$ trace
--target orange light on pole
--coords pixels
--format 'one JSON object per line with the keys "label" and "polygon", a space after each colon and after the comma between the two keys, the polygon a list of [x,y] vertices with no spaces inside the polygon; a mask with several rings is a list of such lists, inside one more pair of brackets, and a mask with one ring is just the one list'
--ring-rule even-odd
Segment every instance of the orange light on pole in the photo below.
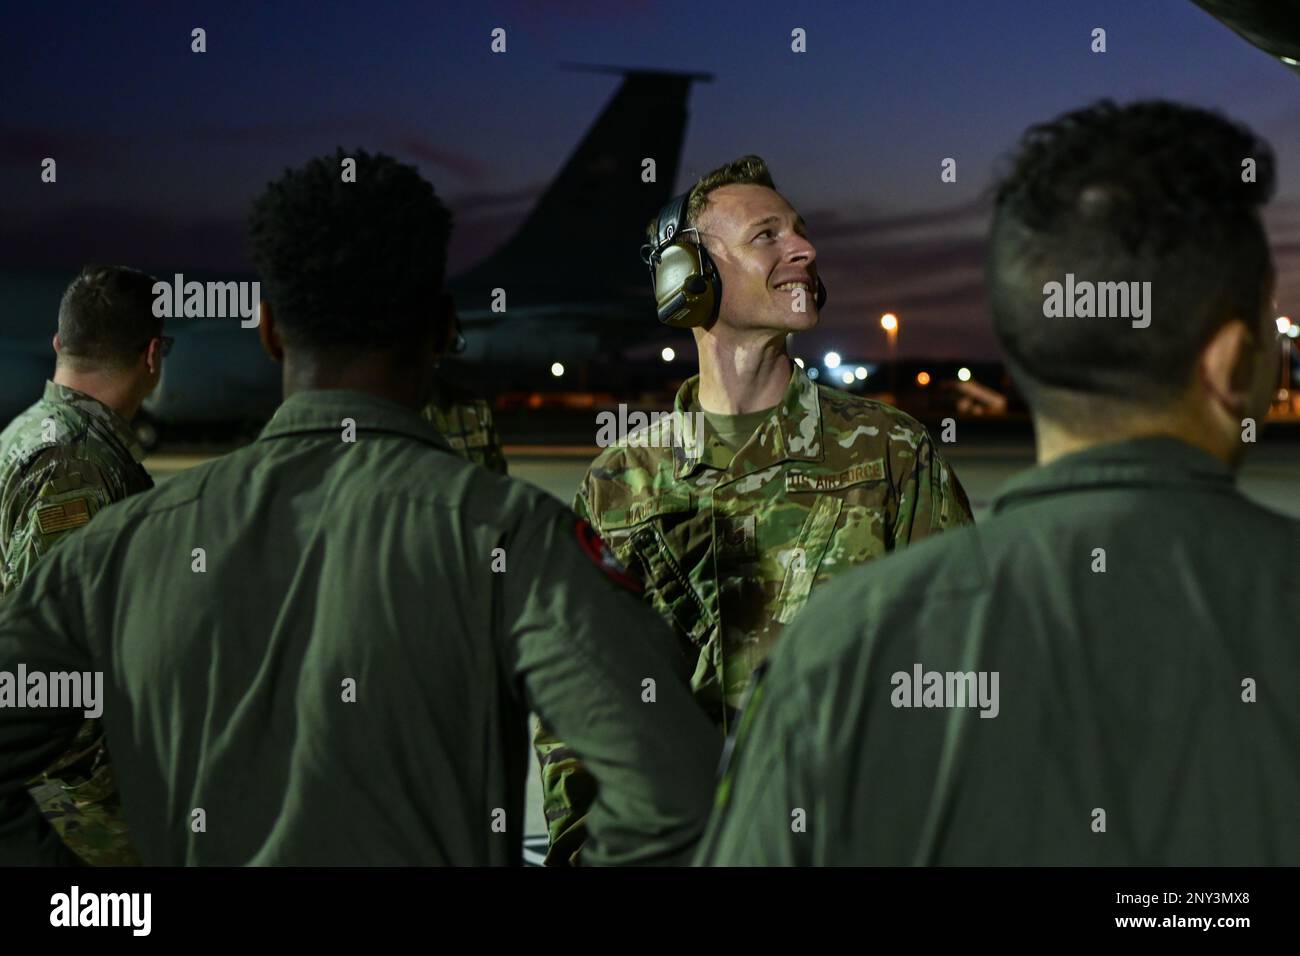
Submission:
{"label": "orange light on pole", "polygon": [[923,387],[931,383],[931,377],[929,373],[925,371],[922,371],[917,374],[916,379],[917,384]]}
{"label": "orange light on pole", "polygon": [[890,395],[896,399],[897,394],[896,381],[897,353],[897,341],[899,326],[899,321],[896,315],[892,313],[884,313],[880,320],[881,327],[886,331],[889,351],[889,385]]}

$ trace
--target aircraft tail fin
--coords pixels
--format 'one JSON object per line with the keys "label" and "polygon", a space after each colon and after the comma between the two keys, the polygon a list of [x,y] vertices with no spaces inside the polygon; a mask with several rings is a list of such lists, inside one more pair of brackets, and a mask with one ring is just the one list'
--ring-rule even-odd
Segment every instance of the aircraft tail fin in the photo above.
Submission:
{"label": "aircraft tail fin", "polygon": [[[713,79],[707,74],[578,65],[582,71],[620,73],[624,80],[516,233],[496,253],[448,283],[453,290],[475,291],[512,286],[530,295],[563,292],[565,298],[579,298],[646,288],[646,270],[638,255],[649,219],[669,200],[677,176],[687,116],[686,104],[692,82]],[[655,181],[642,181],[643,160],[655,160]],[[462,309],[474,307],[471,302],[461,301]]]}

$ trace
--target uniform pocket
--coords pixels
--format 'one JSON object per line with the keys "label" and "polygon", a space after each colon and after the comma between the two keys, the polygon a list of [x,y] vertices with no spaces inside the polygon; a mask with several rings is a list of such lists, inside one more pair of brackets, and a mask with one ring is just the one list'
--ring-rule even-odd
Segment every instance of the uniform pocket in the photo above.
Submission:
{"label": "uniform pocket", "polygon": [[617,555],[644,583],[647,596],[654,607],[697,647],[703,645],[714,626],[713,617],[691,582],[689,575],[668,542],[674,530],[695,513],[690,494],[670,493],[631,504],[621,519],[602,522],[601,534]]}
{"label": "uniform pocket", "polygon": [[857,464],[841,471],[829,473],[811,469],[792,469],[786,476],[786,492],[791,501],[810,503],[814,501],[787,566],[777,618],[782,623],[788,623],[805,604],[814,586],[829,580],[851,567],[880,557],[886,550],[884,519],[890,491],[882,458]]}
{"label": "uniform pocket", "polygon": [[781,624],[789,623],[806,602],[839,518],[842,502],[834,495],[824,495],[818,499],[805,520],[798,539],[790,554],[782,587],[778,595],[776,619]]}

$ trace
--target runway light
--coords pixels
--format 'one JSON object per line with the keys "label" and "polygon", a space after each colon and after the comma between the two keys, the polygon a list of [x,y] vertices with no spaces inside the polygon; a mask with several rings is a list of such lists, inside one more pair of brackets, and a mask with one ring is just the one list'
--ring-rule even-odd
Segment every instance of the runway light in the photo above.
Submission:
{"label": "runway light", "polygon": [[1289,317],[1284,316],[1276,318],[1276,324],[1279,334],[1288,334],[1291,323]]}
{"label": "runway light", "polygon": [[805,364],[802,358],[795,357],[794,361],[799,368],[805,368]]}
{"label": "runway light", "polygon": [[551,374],[555,377],[562,377],[565,371],[564,366],[558,362],[554,362],[551,367]]}
{"label": "runway light", "polygon": [[815,367],[808,369],[808,376],[811,380],[815,380],[819,378],[819,370]]}
{"label": "runway light", "polygon": [[867,369],[862,366],[858,366],[854,371],[854,376],[859,380],[865,380],[867,377]]}
{"label": "runway light", "polygon": [[841,374],[841,378],[844,384],[852,384],[854,380],[854,373],[846,370]]}
{"label": "runway light", "polygon": [[963,382],[967,382],[971,380],[972,374],[969,368],[963,367],[958,370],[957,375],[958,379]]}
{"label": "runway light", "polygon": [[661,351],[661,356],[664,362],[672,362],[675,358],[675,351],[670,347],[666,347]]}
{"label": "runway light", "polygon": [[897,329],[898,325],[897,317],[892,313],[887,313],[882,316],[880,321],[881,327],[887,331],[893,331]]}
{"label": "runway light", "polygon": [[827,353],[824,358],[824,363],[827,368],[834,369],[838,367],[841,363],[841,356],[836,352],[832,351]]}
{"label": "runway light", "polygon": [[917,384],[923,387],[930,384],[931,378],[928,372],[922,371],[917,374],[916,379]]}

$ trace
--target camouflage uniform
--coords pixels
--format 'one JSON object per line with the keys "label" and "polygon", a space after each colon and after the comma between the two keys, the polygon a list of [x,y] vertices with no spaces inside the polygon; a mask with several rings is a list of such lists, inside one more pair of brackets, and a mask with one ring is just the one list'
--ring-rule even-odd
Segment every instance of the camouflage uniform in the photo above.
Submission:
{"label": "camouflage uniform", "polygon": [[[645,588],[645,598],[673,627],[683,651],[695,662],[692,686],[696,699],[724,734],[729,730],[751,675],[812,592],[843,572],[931,534],[972,521],[966,495],[921,424],[891,406],[814,384],[797,366],[783,400],[734,457],[706,429],[702,447],[634,447],[636,432],[622,445],[607,449],[593,462],[575,500],[575,511],[587,518]],[[551,841],[548,863],[567,861],[583,839],[581,818],[594,797],[592,783],[570,750],[540,726],[534,740],[542,770],[545,809]],[[698,376],[685,382],[675,400],[676,413],[686,415],[697,409]]]}
{"label": "camouflage uniform", "polygon": [[456,388],[445,383],[439,383],[435,397],[422,411],[422,416],[433,425],[459,455],[498,474],[507,475],[507,465],[495,427],[489,403],[466,390]]}
{"label": "camouflage uniform", "polygon": [[[88,523],[101,508],[154,485],[141,463],[144,453],[128,423],[101,401],[70,387],[47,382],[42,399],[15,418],[0,436],[0,597],[15,589],[50,548],[70,532]],[[85,861],[95,865],[131,865],[139,862],[129,840],[99,720],[86,720],[66,753],[29,785],[32,797],[69,847]]]}

